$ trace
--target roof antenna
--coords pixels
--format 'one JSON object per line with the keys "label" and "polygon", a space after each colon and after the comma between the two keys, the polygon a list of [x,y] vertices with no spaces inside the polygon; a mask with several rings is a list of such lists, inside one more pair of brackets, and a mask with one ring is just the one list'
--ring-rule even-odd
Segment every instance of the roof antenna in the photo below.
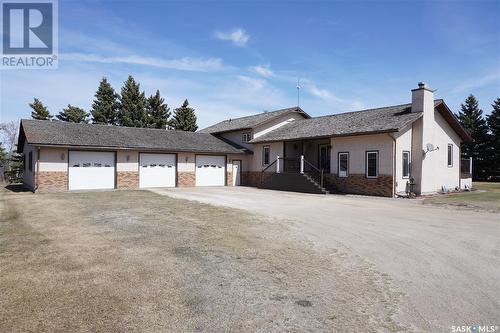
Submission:
{"label": "roof antenna", "polygon": [[297,107],[301,106],[300,105],[300,78],[298,78],[297,81],[296,90],[297,88]]}

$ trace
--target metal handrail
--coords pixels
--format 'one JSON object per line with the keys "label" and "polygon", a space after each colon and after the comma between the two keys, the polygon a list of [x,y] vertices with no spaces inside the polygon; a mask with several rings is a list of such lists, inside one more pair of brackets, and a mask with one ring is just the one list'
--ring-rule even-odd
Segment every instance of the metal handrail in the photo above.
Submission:
{"label": "metal handrail", "polygon": [[311,167],[318,173],[319,173],[320,179],[319,178],[320,184],[320,186],[323,187],[324,181],[324,170],[322,169],[320,169],[315,166],[308,161],[304,159],[304,163]]}
{"label": "metal handrail", "polygon": [[[260,177],[260,185],[261,183],[262,185],[264,172],[277,163],[278,160],[282,160],[284,161],[288,160],[292,160],[296,161],[301,159],[300,157],[298,158],[293,158],[279,157],[271,163],[261,170]],[[306,164],[319,174],[319,178],[320,186],[323,187],[324,181],[324,169],[320,169],[308,161],[304,159],[303,158],[304,164]],[[285,165],[282,166],[285,167]]]}
{"label": "metal handrail", "polygon": [[277,160],[278,159],[274,160],[271,164],[267,165],[264,169],[261,170],[260,179],[260,180],[259,184],[262,185],[263,177],[264,172],[268,169],[275,164],[276,164]]}

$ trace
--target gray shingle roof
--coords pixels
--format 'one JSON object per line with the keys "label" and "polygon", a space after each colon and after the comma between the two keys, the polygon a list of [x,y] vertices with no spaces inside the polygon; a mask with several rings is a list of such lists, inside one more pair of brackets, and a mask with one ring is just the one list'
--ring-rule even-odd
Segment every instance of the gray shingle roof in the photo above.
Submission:
{"label": "gray shingle roof", "polygon": [[303,110],[298,107],[294,107],[290,108],[282,109],[276,111],[266,112],[254,115],[238,118],[225,120],[216,124],[203,129],[198,132],[203,133],[210,133],[214,134],[219,133],[237,130],[250,129],[275,118],[290,112],[295,112],[303,114],[307,118],[311,118]]}
{"label": "gray shingle roof", "polygon": [[[280,128],[250,141],[252,143],[278,141],[317,137],[342,136],[361,134],[389,132],[394,132],[399,130],[421,117],[423,113],[419,112],[411,113],[411,104],[399,105],[344,113],[301,120],[294,121]],[[436,100],[435,105],[439,104],[441,100]]]}
{"label": "gray shingle roof", "polygon": [[210,134],[156,129],[150,129],[90,124],[80,124],[56,121],[32,120],[22,119],[21,124],[21,132],[18,149],[22,150],[22,143],[26,140],[29,144],[40,145],[75,146],[120,148],[154,150],[199,152],[214,153],[240,153],[244,152]]}

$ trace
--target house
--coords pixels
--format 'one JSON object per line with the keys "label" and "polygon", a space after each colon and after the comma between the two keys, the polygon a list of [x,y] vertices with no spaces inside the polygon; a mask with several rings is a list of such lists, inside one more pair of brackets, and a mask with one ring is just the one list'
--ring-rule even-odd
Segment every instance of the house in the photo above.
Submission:
{"label": "house", "polygon": [[463,188],[471,185],[470,174],[463,177],[461,172],[460,143],[472,140],[442,99],[434,99],[434,92],[421,82],[412,92],[411,103],[313,118],[298,107],[290,108],[234,119],[228,119],[195,133],[187,132],[59,122],[53,121],[21,120],[18,151],[25,156],[24,182],[32,191],[62,191],[66,190],[200,186],[234,186],[241,185],[316,193],[324,193],[328,190],[350,193],[386,196],[409,192],[410,187],[417,194],[434,193],[444,188]]}

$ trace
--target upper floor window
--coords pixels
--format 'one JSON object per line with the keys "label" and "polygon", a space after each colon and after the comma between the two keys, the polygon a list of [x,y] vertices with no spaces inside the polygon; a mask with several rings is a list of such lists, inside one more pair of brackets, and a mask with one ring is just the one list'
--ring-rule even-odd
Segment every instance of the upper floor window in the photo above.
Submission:
{"label": "upper floor window", "polygon": [[270,146],[263,146],[262,155],[262,161],[263,165],[268,165],[270,160]]}
{"label": "upper floor window", "polygon": [[378,163],[379,155],[378,151],[367,151],[366,154],[366,177],[369,178],[377,178],[378,176]]}
{"label": "upper floor window", "polygon": [[447,155],[447,165],[448,167],[452,167],[453,165],[453,144],[448,144]]}
{"label": "upper floor window", "polygon": [[249,132],[245,132],[243,133],[242,134],[242,142],[249,142],[252,138],[252,134]]}
{"label": "upper floor window", "polygon": [[409,178],[410,170],[410,152],[408,151],[403,151],[402,156],[402,178]]}

